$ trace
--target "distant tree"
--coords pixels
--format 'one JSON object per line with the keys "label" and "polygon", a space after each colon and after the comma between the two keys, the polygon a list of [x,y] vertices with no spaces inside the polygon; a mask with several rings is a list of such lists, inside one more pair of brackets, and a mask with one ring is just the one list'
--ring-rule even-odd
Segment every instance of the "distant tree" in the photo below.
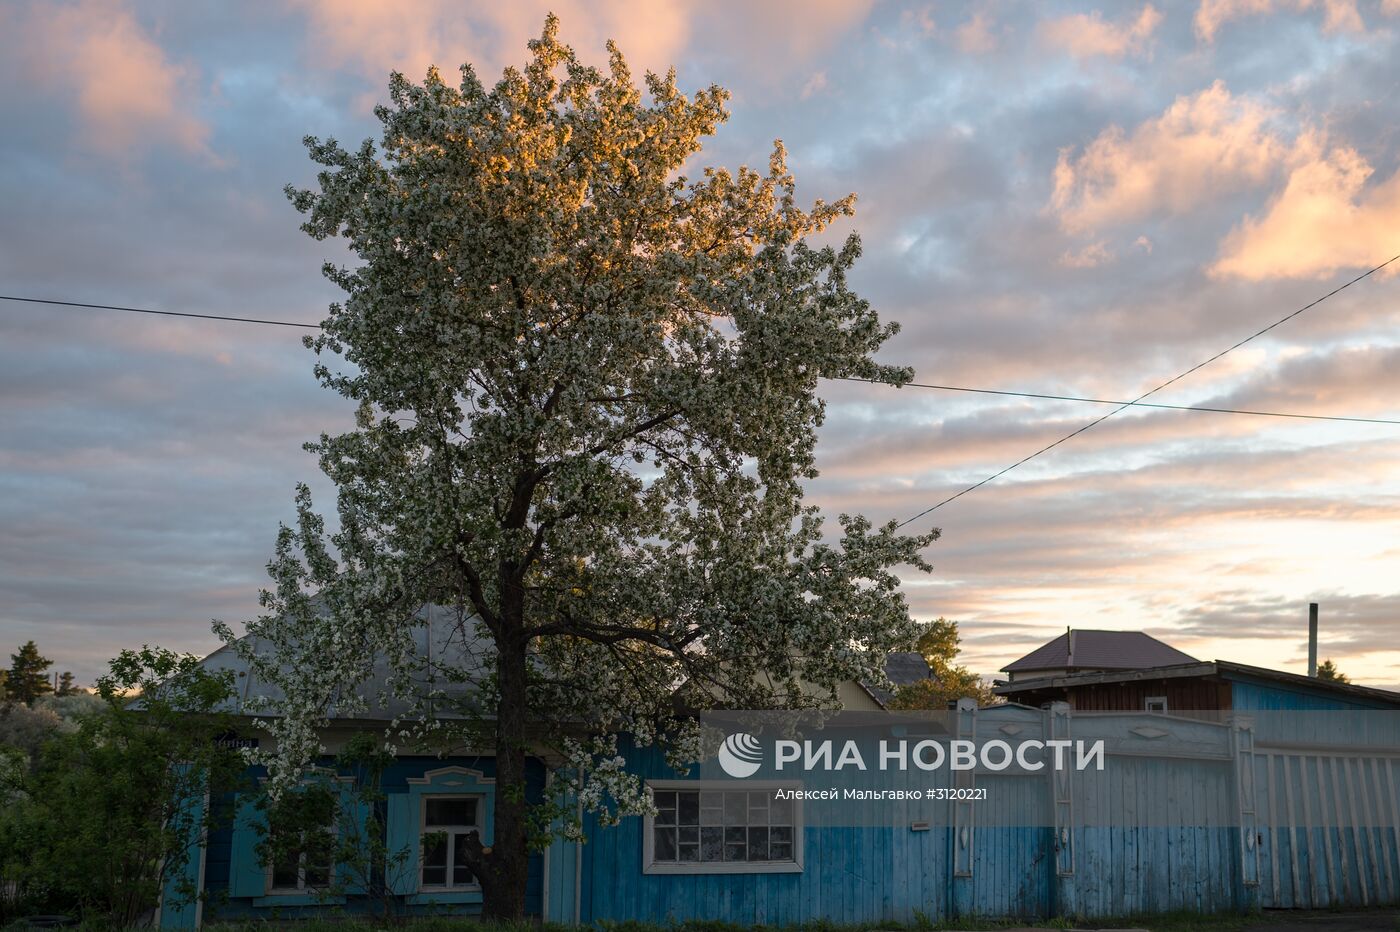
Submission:
{"label": "distant tree", "polygon": [[893,710],[945,710],[950,703],[962,698],[973,698],[983,705],[1001,701],[979,675],[953,662],[959,652],[960,636],[956,622],[940,617],[928,625],[918,639],[916,648],[931,668],[931,677],[899,687],[889,705]]}
{"label": "distant tree", "polygon": [[1351,683],[1350,678],[1341,672],[1329,657],[1317,669],[1317,678],[1342,683]]}
{"label": "distant tree", "polygon": [[0,702],[5,702],[8,698],[8,670],[0,669]]}
{"label": "distant tree", "polygon": [[56,710],[36,705],[32,707],[16,702],[0,706],[0,746],[21,752],[27,759],[37,755],[44,744],[64,730],[65,722]]}
{"label": "distant tree", "polygon": [[75,683],[74,677],[71,671],[65,671],[60,674],[58,685],[54,694],[60,697],[74,695],[79,689]]}
{"label": "distant tree", "polygon": [[31,639],[19,649],[18,653],[10,655],[12,662],[8,676],[7,688],[10,700],[27,704],[31,703],[40,696],[54,691],[46,672],[53,662],[40,655],[35,642]]}

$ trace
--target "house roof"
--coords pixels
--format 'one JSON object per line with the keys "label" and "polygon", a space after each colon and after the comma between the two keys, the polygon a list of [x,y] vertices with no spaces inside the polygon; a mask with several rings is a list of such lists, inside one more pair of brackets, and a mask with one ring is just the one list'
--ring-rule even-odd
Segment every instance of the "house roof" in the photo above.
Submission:
{"label": "house roof", "polygon": [[[885,675],[897,687],[932,677],[932,670],[922,655],[915,651],[891,652],[887,657],[885,667]],[[893,692],[875,687],[862,682],[861,686],[876,699],[879,704],[886,707],[894,696]]]}
{"label": "house roof", "polygon": [[1071,629],[1003,668],[1003,672],[1018,673],[1041,670],[1106,669],[1132,669],[1198,662],[1194,658],[1143,632],[1087,629]]}
{"label": "house roof", "polygon": [[[423,694],[435,691],[443,696],[445,705],[475,694],[475,687],[489,671],[491,645],[476,636],[474,617],[452,608],[431,604],[414,613],[422,623],[408,629],[419,662],[414,666],[422,672],[413,681]],[[256,700],[281,699],[283,694],[279,687],[258,676],[247,660],[229,645],[224,645],[200,662],[209,671],[233,671],[235,696],[226,710],[235,714],[268,715],[257,708]],[[355,688],[356,694],[363,697],[367,706],[364,712],[348,712],[333,701],[328,711],[328,718],[370,721],[389,721],[407,714],[413,705],[407,699],[397,698],[389,686],[391,671],[387,657],[375,661],[371,676]],[[272,646],[250,634],[238,639],[237,643],[250,645],[257,656],[268,656]],[[438,672],[443,670],[465,671],[465,683],[458,677],[439,677]]]}
{"label": "house roof", "polygon": [[1088,671],[1020,680],[995,687],[993,691],[1001,695],[1016,695],[1048,689],[1189,677],[1221,676],[1227,679],[1253,678],[1266,680],[1297,688],[1333,693],[1339,696],[1400,708],[1400,693],[1393,691],[1323,679],[1235,662],[1217,660],[1204,662],[1199,661],[1129,670]]}
{"label": "house roof", "polygon": [[[417,659],[414,683],[420,696],[434,691],[442,696],[443,709],[461,708],[461,700],[475,700],[480,681],[490,673],[494,646],[476,635],[475,615],[466,615],[454,608],[430,604],[414,614],[422,623],[409,629]],[[209,671],[233,671],[235,679],[235,696],[224,710],[235,714],[269,716],[268,712],[258,709],[258,701],[282,699],[281,689],[257,675],[247,660],[230,645],[224,645],[200,662]],[[387,659],[379,658],[370,677],[354,689],[368,707],[362,712],[349,712],[333,701],[327,712],[328,719],[373,722],[390,721],[404,717],[413,711],[413,703],[389,687],[391,672]],[[887,658],[886,675],[898,686],[932,675],[928,665],[917,652],[895,652]],[[253,635],[245,635],[235,643],[250,645],[257,656],[267,656],[273,648]],[[894,694],[857,682],[857,686],[883,707]],[[438,712],[444,718],[454,717],[454,713]],[[445,671],[454,671],[451,676],[440,675]]]}

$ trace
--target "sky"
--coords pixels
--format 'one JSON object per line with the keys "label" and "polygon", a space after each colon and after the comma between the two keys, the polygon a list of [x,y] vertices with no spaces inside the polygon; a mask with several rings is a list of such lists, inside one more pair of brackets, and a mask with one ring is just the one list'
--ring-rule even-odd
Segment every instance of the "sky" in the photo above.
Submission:
{"label": "sky", "polygon": [[[612,36],[636,70],[676,67],[682,88],[729,87],[732,117],[698,159],[711,165],[765,165],[773,138],[784,139],[803,199],[858,194],[854,229],[866,248],[851,281],[900,332],[880,353],[931,384],[1132,399],[1400,252],[1400,0],[1212,0],[1175,4],[736,2],[270,0],[260,4],[107,0],[4,0],[0,15],[0,293],[314,323],[337,296],[319,268],[345,254],[305,236],[281,188],[315,181],[302,137],[371,138],[391,68],[419,79],[433,62],[448,74],[467,60],[485,77],[524,57],[549,8],[561,15],[561,37],[595,62]],[[1321,603],[1321,653],[1362,684],[1400,687],[1400,427],[1140,409],[1123,413],[910,525],[942,528],[929,575],[910,571],[905,588],[916,617],[957,619],[968,666],[988,675],[1068,627],[1142,629],[1195,656],[1305,671],[1307,602]],[[302,442],[352,426],[349,403],[317,385],[297,330],[0,302],[0,656],[27,640],[88,683],[118,650],[147,643],[204,654],[217,646],[209,622],[253,618],[279,521],[292,519],[294,484],[307,480],[324,506],[334,499]],[[1111,410],[1096,405],[825,382],[827,411],[810,498],[828,511],[904,520]],[[1171,386],[1154,401],[1301,413],[1400,419],[1400,261]]]}

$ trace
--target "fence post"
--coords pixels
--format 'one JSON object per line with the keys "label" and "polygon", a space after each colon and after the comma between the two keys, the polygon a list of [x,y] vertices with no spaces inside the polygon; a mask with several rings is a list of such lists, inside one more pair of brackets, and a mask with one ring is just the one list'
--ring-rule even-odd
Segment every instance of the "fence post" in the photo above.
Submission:
{"label": "fence post", "polygon": [[[1052,889],[1054,893],[1053,909],[1057,914],[1066,915],[1074,911],[1075,833],[1073,802],[1072,770],[1067,766],[1062,768],[1050,767],[1051,796],[1053,809],[1052,833],[1055,873]],[[1067,702],[1057,701],[1049,704],[1046,717],[1047,740],[1071,740],[1072,707]]]}
{"label": "fence post", "polygon": [[[950,859],[952,874],[950,880],[949,915],[956,917],[973,915],[975,907],[973,868],[975,805],[970,799],[954,799],[952,803],[951,835],[952,855]],[[955,739],[976,741],[976,719],[978,707],[975,699],[964,698],[957,700],[955,715]],[[975,770],[958,770],[953,772],[952,786],[956,790],[972,790],[975,785]]]}
{"label": "fence post", "polygon": [[1238,872],[1237,903],[1241,910],[1252,911],[1259,908],[1259,886],[1260,880],[1258,844],[1259,836],[1256,808],[1254,733],[1252,716],[1230,716],[1231,737],[1240,859]]}

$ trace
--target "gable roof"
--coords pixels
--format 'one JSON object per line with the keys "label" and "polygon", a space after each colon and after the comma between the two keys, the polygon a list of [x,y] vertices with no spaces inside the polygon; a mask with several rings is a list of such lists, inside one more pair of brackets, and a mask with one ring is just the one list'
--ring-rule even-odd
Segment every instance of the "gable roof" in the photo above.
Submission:
{"label": "gable roof", "polygon": [[[888,679],[897,687],[932,677],[932,670],[922,655],[915,651],[890,652],[886,659],[885,672]],[[880,706],[887,708],[895,693],[861,682],[861,686],[876,699]]]}
{"label": "gable roof", "polygon": [[1071,629],[1001,669],[1010,673],[1044,670],[1097,669],[1133,669],[1199,662],[1195,658],[1143,632],[1087,629]]}
{"label": "gable roof", "polygon": [[[471,697],[480,679],[489,673],[492,647],[476,635],[476,617],[450,607],[430,605],[419,609],[414,617],[420,622],[407,628],[421,675],[414,676],[414,685],[425,694],[434,691],[443,696],[447,704]],[[280,700],[283,695],[280,688],[258,676],[246,659],[227,643],[203,659],[200,664],[210,671],[231,671],[234,675],[234,696],[225,711],[241,715],[275,716],[256,707],[259,700]],[[350,714],[333,701],[327,712],[330,719],[353,719],[365,721],[390,721],[411,712],[412,702],[396,697],[388,687],[392,671],[387,658],[378,658],[369,679],[355,687],[356,694],[364,698],[367,707],[364,712]],[[271,646],[248,633],[236,642],[251,647],[254,654],[261,657],[271,654]],[[456,676],[438,676],[442,670],[463,671],[465,682]]]}
{"label": "gable roof", "polygon": [[1018,680],[996,686],[993,691],[998,695],[1017,696],[1043,690],[1181,678],[1220,677],[1229,680],[1264,680],[1295,689],[1376,703],[1388,708],[1400,708],[1400,692],[1330,680],[1224,660],[1199,661],[1155,667],[1078,672]]}

